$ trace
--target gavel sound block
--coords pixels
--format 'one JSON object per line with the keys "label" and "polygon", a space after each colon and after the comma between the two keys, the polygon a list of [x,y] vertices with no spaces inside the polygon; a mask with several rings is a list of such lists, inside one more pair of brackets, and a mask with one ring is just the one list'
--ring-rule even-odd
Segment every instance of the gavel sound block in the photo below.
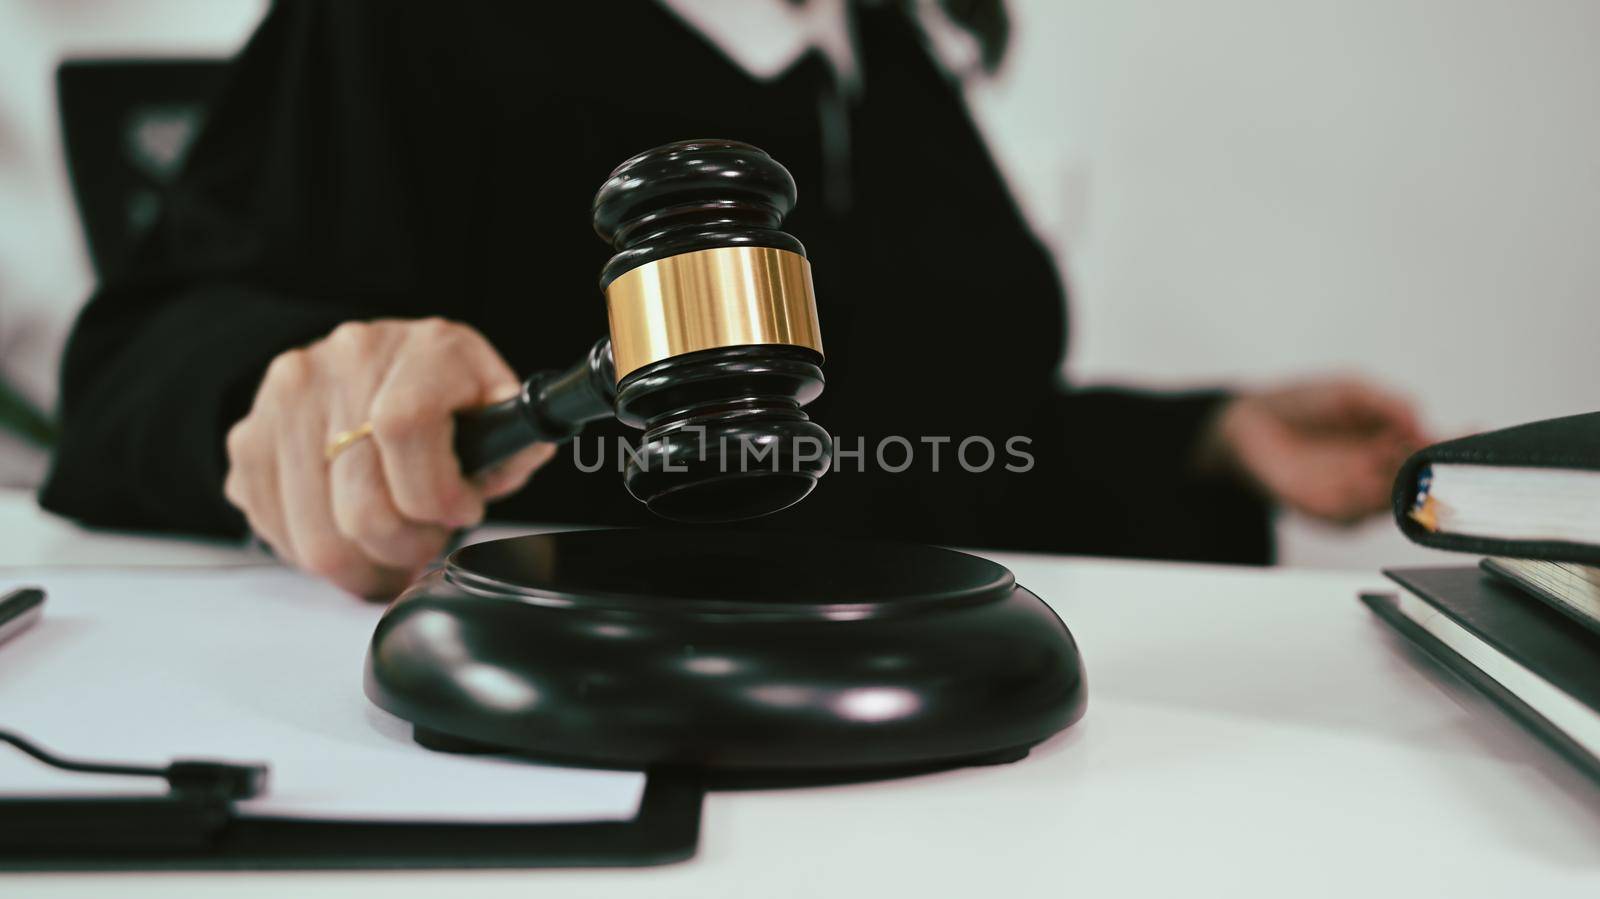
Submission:
{"label": "gavel sound block", "polygon": [[642,443],[629,457],[623,478],[630,493],[664,518],[695,522],[739,520],[776,512],[804,498],[831,466],[830,436],[801,410],[823,391],[823,351],[809,264],[802,244],[779,227],[797,199],[794,183],[786,169],[758,148],[734,141],[704,140],[669,144],[634,156],[617,167],[595,196],[594,229],[617,250],[600,275],[611,331],[567,371],[535,374],[515,399],[458,416],[455,448],[465,471],[476,472],[536,441],[568,441],[588,422],[613,416],[644,431]]}
{"label": "gavel sound block", "polygon": [[[394,602],[378,624],[367,659],[364,690],[375,704],[412,723],[417,742],[442,750],[513,752],[561,762],[635,769],[683,765],[703,769],[714,783],[801,783],[878,776],[942,766],[1015,760],[1080,717],[1085,707],[1084,673],[1072,636],[1053,611],[997,563],[955,551],[891,542],[682,527],[656,530],[591,530],[498,540],[461,548]],[[624,472],[628,490],[663,516],[694,521],[730,520],[774,512],[803,498],[828,468],[827,435],[800,410],[822,390],[822,353],[807,261],[800,243],[777,228],[795,200],[794,186],[785,169],[754,147],[723,140],[671,144],[627,160],[602,187],[595,201],[595,228],[618,249],[602,275],[612,333],[570,370],[533,376],[518,399],[461,417],[457,447],[467,469],[480,468],[535,440],[566,440],[587,422],[613,414],[644,432],[642,450]],[[758,444],[778,456],[748,470],[733,457],[741,443]]]}

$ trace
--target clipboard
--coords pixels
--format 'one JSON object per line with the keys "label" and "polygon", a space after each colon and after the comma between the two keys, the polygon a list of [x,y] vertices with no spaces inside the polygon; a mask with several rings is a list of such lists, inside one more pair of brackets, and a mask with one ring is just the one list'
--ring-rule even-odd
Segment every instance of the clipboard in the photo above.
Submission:
{"label": "clipboard", "polygon": [[[0,745],[0,871],[534,868],[571,866],[646,866],[681,861],[695,855],[705,783],[692,768],[631,772],[596,770],[504,755],[464,755],[421,748],[407,725],[370,705],[360,690],[360,661],[381,608],[357,603],[326,586],[281,568],[8,572],[50,590],[50,614],[0,650],[0,728],[71,757],[110,757],[147,763],[114,781],[59,771],[61,759],[41,764]],[[150,789],[148,761],[184,753],[204,769],[209,759],[260,759],[270,768],[264,790],[227,792],[168,777],[169,790]],[[79,762],[67,771],[125,774],[132,765]]]}
{"label": "clipboard", "polygon": [[632,821],[490,824],[337,821],[239,817],[227,801],[201,796],[77,798],[0,798],[0,871],[336,870],[482,868],[623,867],[660,865],[686,860],[696,853],[704,788],[694,771],[649,772],[637,815]]}

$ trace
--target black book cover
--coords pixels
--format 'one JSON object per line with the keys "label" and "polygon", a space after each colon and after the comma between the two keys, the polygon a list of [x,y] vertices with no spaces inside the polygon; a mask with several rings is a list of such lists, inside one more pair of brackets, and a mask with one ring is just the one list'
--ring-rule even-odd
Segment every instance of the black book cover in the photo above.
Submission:
{"label": "black book cover", "polygon": [[[1407,568],[1383,573],[1484,641],[1593,709],[1600,709],[1600,640],[1552,611],[1475,568]],[[1500,707],[1512,718],[1600,786],[1600,759],[1512,691],[1402,611],[1393,593],[1363,593],[1362,601],[1384,621]]]}
{"label": "black book cover", "polygon": [[1503,654],[1600,714],[1600,638],[1541,602],[1474,567],[1394,569],[1384,573]]}
{"label": "black book cover", "polygon": [[1415,543],[1439,549],[1600,565],[1600,545],[1559,541],[1503,540],[1430,531],[1410,517],[1418,491],[1418,477],[1425,467],[1434,464],[1459,464],[1600,471],[1600,412],[1546,420],[1451,440],[1422,449],[1407,460],[1398,474],[1392,499],[1395,519],[1403,533]]}
{"label": "black book cover", "polygon": [[[1600,637],[1578,627],[1554,611],[1474,567],[1385,570],[1386,575],[1509,658],[1600,713]],[[1600,759],[1492,676],[1475,665],[1398,609],[1394,595],[1363,594],[1360,599],[1385,621],[1503,709],[1512,718],[1600,785]]]}

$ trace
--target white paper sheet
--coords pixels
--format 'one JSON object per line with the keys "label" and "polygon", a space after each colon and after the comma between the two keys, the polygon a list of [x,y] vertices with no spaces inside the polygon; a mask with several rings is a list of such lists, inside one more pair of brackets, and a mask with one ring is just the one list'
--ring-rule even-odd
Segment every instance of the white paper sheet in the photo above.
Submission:
{"label": "white paper sheet", "polygon": [[[268,793],[238,806],[241,814],[355,820],[521,822],[627,820],[637,816],[644,774],[554,767],[507,758],[440,754],[418,747],[410,738],[410,725],[374,707],[361,692],[362,668],[368,641],[382,609],[279,566],[225,570],[6,570],[0,573],[0,592],[30,583],[48,591],[42,622],[0,646],[0,728],[12,729],[60,754],[95,760],[160,764],[179,756],[267,762],[271,768]],[[163,782],[57,772],[0,743],[0,794],[161,792]]]}

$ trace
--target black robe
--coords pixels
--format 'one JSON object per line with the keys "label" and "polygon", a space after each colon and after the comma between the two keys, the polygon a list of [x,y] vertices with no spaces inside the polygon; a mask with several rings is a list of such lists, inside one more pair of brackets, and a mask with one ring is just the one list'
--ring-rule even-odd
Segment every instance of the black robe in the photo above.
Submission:
{"label": "black robe", "polygon": [[[773,81],[757,81],[669,11],[651,2],[559,4],[279,2],[239,59],[159,223],[126,268],[108,279],[78,320],[63,371],[63,436],[42,504],[92,524],[238,534],[245,522],[223,497],[225,431],[245,413],[268,360],[353,318],[441,315],[474,325],[524,374],[573,362],[607,327],[595,276],[610,253],[589,228],[591,195],[615,164],[639,150],[686,137],[728,137],[760,145],[793,172],[801,199],[785,228],[805,243],[814,271],[829,386],[809,411],[848,450],[865,447],[865,460],[847,457],[804,503],[754,526],[893,536],[949,545],[1248,562],[1267,562],[1271,552],[1269,510],[1245,485],[1194,472],[1194,444],[1222,395],[1153,396],[1129,391],[1064,389],[1057,380],[1066,336],[1064,292],[1049,255],[1023,221],[954,84],[929,55],[913,22],[892,3],[853,10],[864,90],[848,104],[849,157],[824,153],[822,100],[833,88],[831,67],[813,50]],[[491,514],[547,522],[649,524],[612,465],[584,474],[567,451]],[[966,437],[988,438],[1000,456],[983,474],[965,471],[955,451]],[[1035,464],[1025,473],[1006,471],[1009,439],[1024,436]],[[591,434],[622,438],[622,426],[599,426]],[[970,444],[967,462],[984,462],[982,443]],[[583,462],[593,463],[599,442],[590,437]]]}

